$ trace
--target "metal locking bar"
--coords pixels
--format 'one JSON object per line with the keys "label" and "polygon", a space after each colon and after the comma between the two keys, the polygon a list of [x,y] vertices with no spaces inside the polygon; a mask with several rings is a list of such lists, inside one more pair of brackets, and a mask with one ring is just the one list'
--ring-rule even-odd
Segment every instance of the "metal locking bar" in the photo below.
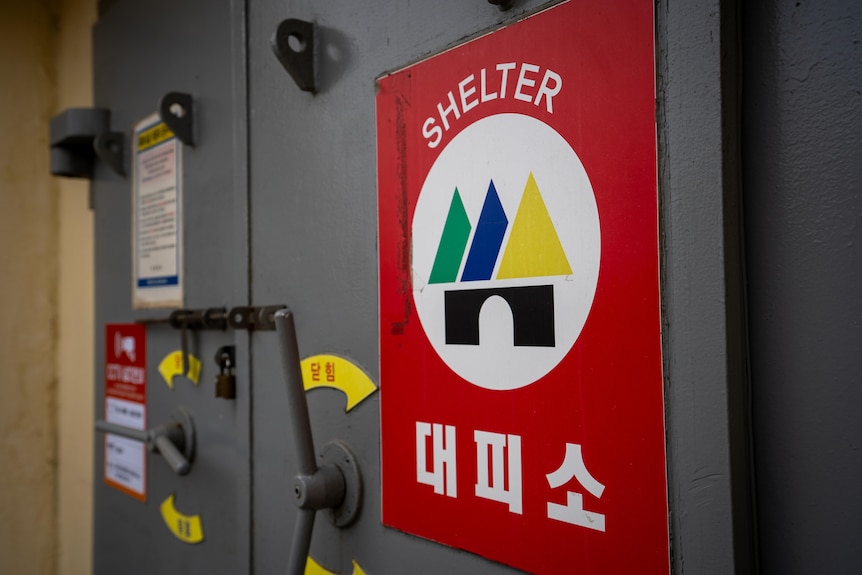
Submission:
{"label": "metal locking bar", "polygon": [[172,328],[180,330],[180,346],[183,358],[183,373],[189,373],[189,330],[222,330],[227,329],[228,311],[222,307],[209,307],[205,309],[175,309],[168,317],[146,318],[139,319],[136,323],[149,324],[169,324]]}
{"label": "metal locking bar", "polygon": [[269,305],[267,306],[241,306],[232,308],[228,315],[228,321],[231,327],[235,329],[244,329],[250,331],[271,331],[276,330],[275,317],[277,311],[287,308],[283,305]]}
{"label": "metal locking bar", "polygon": [[274,314],[274,321],[280,342],[283,373],[287,390],[288,414],[299,468],[293,482],[293,490],[296,504],[299,508],[287,570],[288,575],[304,575],[317,510],[331,509],[333,523],[340,528],[349,525],[355,518],[358,512],[361,495],[361,480],[356,458],[345,443],[338,441],[328,443],[321,454],[321,466],[317,465],[310,423],[309,412],[305,394],[293,314],[287,309],[281,309]]}
{"label": "metal locking bar", "polygon": [[202,309],[176,309],[168,317],[154,318],[144,318],[137,320],[137,323],[146,324],[169,324],[172,328],[181,330],[182,369],[184,374],[189,372],[188,349],[189,351],[188,330],[225,330],[228,326],[228,313],[225,307],[214,307]]}
{"label": "metal locking bar", "polygon": [[189,372],[188,349],[188,330],[226,330],[228,313],[225,308],[220,308],[192,309],[181,309],[173,311],[169,318],[169,323],[173,328],[181,330],[181,346],[183,363],[182,368],[184,374]]}

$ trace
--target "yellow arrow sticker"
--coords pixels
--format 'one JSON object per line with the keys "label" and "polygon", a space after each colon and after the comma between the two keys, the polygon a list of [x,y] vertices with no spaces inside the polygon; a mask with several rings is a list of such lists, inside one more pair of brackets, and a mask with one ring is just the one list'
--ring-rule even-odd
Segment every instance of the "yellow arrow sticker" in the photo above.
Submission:
{"label": "yellow arrow sticker", "polygon": [[[309,556],[306,563],[305,575],[338,575],[325,569],[316,562]],[[352,575],[365,575],[365,573],[359,566],[356,561],[352,561],[353,568]]]}
{"label": "yellow arrow sticker", "polygon": [[166,500],[161,503],[160,508],[161,514],[169,530],[180,540],[189,544],[196,544],[201,542],[204,538],[201,519],[199,515],[188,516],[177,511],[174,505],[174,496],[172,493]]}
{"label": "yellow arrow sticker", "polygon": [[201,363],[199,359],[189,353],[188,358],[189,370],[187,374],[183,374],[183,356],[182,351],[178,350],[167,355],[160,363],[158,369],[168,386],[173,389],[173,377],[177,375],[183,375],[196,384],[200,381]]}
{"label": "yellow arrow sticker", "polygon": [[347,404],[344,411],[348,412],[365,399],[376,391],[377,387],[370,378],[363,370],[349,360],[335,355],[322,354],[309,357],[301,362],[304,387],[306,391],[317,388],[326,387],[337,389],[343,392],[347,397]]}

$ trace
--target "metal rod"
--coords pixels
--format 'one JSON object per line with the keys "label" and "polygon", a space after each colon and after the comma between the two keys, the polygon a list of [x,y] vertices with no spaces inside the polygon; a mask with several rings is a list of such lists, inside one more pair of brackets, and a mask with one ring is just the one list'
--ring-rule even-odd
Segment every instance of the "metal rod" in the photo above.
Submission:
{"label": "metal rod", "polygon": [[300,475],[313,476],[317,470],[308,408],[303,383],[300,360],[293,315],[287,308],[277,311],[274,319],[279,339],[284,377],[286,384],[288,404],[288,414],[295,445]]}
{"label": "metal rod", "polygon": [[312,534],[316,511],[299,509],[294,530],[290,556],[288,562],[287,575],[303,575],[305,572]]}
{"label": "metal rod", "polygon": [[190,467],[190,463],[174,444],[167,435],[157,435],[154,440],[156,448],[166,462],[176,474],[182,476],[188,474]]}
{"label": "metal rod", "polygon": [[189,473],[191,464],[188,458],[181,452],[181,448],[186,449],[185,433],[179,423],[173,423],[165,424],[149,430],[139,430],[101,420],[96,420],[95,425],[96,430],[143,442],[147,444],[148,449],[153,449],[162,456],[174,472],[181,476]]}
{"label": "metal rod", "polygon": [[182,374],[187,377],[189,373],[189,351],[187,322],[184,318],[182,325],[181,334],[182,365]]}
{"label": "metal rod", "polygon": [[96,430],[143,442],[149,442],[149,432],[145,430],[139,430],[101,420],[97,420],[95,423]]}

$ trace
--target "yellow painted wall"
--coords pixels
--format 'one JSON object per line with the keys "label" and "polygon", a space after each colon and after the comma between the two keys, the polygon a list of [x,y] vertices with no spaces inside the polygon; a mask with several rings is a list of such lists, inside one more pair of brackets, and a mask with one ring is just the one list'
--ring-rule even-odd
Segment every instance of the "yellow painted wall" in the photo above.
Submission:
{"label": "yellow painted wall", "polygon": [[85,574],[91,572],[93,376],[93,291],[92,216],[87,206],[87,181],[51,178],[49,167],[49,119],[63,108],[91,106],[92,87],[90,36],[96,12],[96,0],[31,0],[27,2],[0,1],[0,247],[0,318],[0,552],[0,574],[19,575]]}
{"label": "yellow painted wall", "polygon": [[[88,206],[88,181],[57,178],[59,209],[59,282],[57,387],[58,451],[58,513],[59,575],[87,574],[91,572],[92,536],[93,398],[94,389],[93,346],[93,218]],[[56,112],[72,107],[92,107],[92,74],[91,29],[96,17],[96,0],[65,0],[59,5],[56,44]]]}
{"label": "yellow painted wall", "polygon": [[58,206],[55,181],[50,177],[47,124],[54,111],[54,50],[55,20],[48,2],[33,0],[26,2],[0,2],[0,274],[0,427],[0,573],[20,575],[54,573],[57,560],[57,496],[56,351],[58,282]]}

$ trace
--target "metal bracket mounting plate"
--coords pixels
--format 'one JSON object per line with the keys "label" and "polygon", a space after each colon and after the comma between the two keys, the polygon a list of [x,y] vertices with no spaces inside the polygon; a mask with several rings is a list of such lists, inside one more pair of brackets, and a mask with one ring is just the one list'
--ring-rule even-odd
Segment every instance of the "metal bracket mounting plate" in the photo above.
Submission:
{"label": "metal bracket mounting plate", "polygon": [[315,32],[313,23],[297,19],[286,19],[279,24],[271,39],[271,45],[274,53],[284,68],[291,76],[301,90],[313,93],[316,92],[315,63]]}
{"label": "metal bracket mounting plate", "polygon": [[179,92],[170,92],[161,99],[159,106],[159,114],[161,121],[166,124],[181,142],[189,146],[194,146],[195,142],[194,137],[194,117],[193,100],[190,94]]}
{"label": "metal bracket mounting plate", "polygon": [[344,476],[344,498],[338,506],[330,509],[328,514],[332,523],[338,527],[345,527],[351,524],[357,517],[361,503],[362,487],[361,476],[355,456],[345,442],[334,440],[325,445],[321,453],[318,457],[321,466],[328,464],[334,464]]}

